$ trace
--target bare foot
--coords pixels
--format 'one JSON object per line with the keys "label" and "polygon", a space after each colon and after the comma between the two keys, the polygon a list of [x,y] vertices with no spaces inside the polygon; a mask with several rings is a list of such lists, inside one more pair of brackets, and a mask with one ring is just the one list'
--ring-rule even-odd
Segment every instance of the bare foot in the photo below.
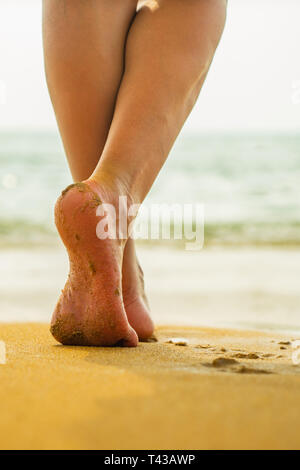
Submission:
{"label": "bare foot", "polygon": [[69,276],[52,318],[51,331],[54,337],[63,344],[78,345],[108,346],[117,344],[125,346],[136,346],[138,342],[137,334],[128,322],[122,298],[121,271],[124,246],[124,241],[110,239],[100,240],[96,234],[96,228],[100,219],[96,215],[96,209],[103,201],[113,203],[113,198],[110,192],[106,188],[82,183],[70,185],[57,200],[55,211],[55,221],[61,237],[68,251],[70,266]]}
{"label": "bare foot", "polygon": [[144,288],[144,279],[143,272],[138,262],[135,250],[134,240],[130,238],[126,244],[124,252],[122,272],[122,279],[123,299],[126,312],[129,323],[133,327],[141,341],[145,340],[152,336],[154,329],[154,325],[150,315],[150,311],[148,302]]}

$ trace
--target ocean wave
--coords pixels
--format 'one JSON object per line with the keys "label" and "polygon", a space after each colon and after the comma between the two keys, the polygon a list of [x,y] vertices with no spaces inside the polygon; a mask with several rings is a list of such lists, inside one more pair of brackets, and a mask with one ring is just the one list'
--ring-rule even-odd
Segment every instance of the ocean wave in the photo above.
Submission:
{"label": "ocean wave", "polygon": [[[178,203],[203,203],[205,207],[205,236],[206,244],[299,244],[299,219],[300,135],[183,135],[179,138],[166,163],[145,202],[146,205],[161,203],[171,204]],[[71,180],[60,141],[57,134],[21,133],[1,133],[0,138],[0,243],[47,243],[57,239],[53,219],[53,205],[62,188],[70,184]]]}
{"label": "ocean wave", "polygon": [[[262,223],[206,223],[204,227],[204,246],[227,246],[260,245],[265,246],[269,245],[288,246],[300,246],[300,222],[296,221],[294,223],[286,224]],[[0,219],[0,246],[15,245],[51,245],[58,242],[59,238],[55,228],[54,224],[46,224],[34,222],[24,219]],[[160,237],[154,240],[149,239],[145,240],[141,239],[136,240],[140,243],[150,243],[155,244],[166,243],[175,247],[181,246],[190,241],[183,236],[182,240],[175,240],[173,236],[175,229],[175,225],[170,226],[170,240],[163,239],[162,235],[164,223],[161,221],[159,229]],[[184,233],[183,227],[181,227],[182,233]]]}

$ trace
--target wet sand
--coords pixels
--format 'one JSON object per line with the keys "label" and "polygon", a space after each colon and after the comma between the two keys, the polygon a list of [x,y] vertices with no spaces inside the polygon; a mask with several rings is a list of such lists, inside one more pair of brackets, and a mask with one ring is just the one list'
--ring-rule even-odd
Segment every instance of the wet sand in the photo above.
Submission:
{"label": "wet sand", "polygon": [[157,331],[158,342],[140,343],[137,349],[68,347],[59,346],[49,334],[47,324],[0,324],[0,339],[7,343],[7,363],[0,366],[0,449],[300,449],[300,366],[293,365],[291,358],[292,349],[289,343],[294,337],[258,332],[187,327],[160,327]]}
{"label": "wet sand", "polygon": [[[168,246],[158,247],[150,245],[138,247],[138,253],[145,275],[146,288],[155,324],[163,324],[250,329],[281,331],[292,331],[300,336],[300,318],[299,314],[300,296],[299,284],[300,272],[300,251],[295,249],[254,248],[248,247],[236,249],[230,248],[208,249],[198,252],[191,252],[173,249]],[[19,322],[49,322],[58,297],[67,277],[68,269],[67,257],[63,246],[48,248],[9,248],[0,250],[0,321]]]}

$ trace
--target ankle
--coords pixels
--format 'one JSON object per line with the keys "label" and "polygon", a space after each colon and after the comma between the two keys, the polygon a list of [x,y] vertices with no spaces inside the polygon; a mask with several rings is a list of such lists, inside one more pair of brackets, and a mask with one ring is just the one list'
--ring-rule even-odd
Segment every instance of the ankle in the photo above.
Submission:
{"label": "ankle", "polygon": [[106,173],[97,174],[97,178],[93,175],[87,180],[85,182],[91,189],[99,194],[102,203],[97,210],[97,215],[101,217],[100,221],[98,238],[105,238],[105,234],[107,231],[111,233],[114,238],[118,239],[124,246],[130,235],[133,223],[137,215],[139,205],[135,204],[131,195],[128,191],[123,181],[118,178],[113,178],[111,174]]}
{"label": "ankle", "polygon": [[144,198],[143,192],[141,187],[141,173],[136,166],[132,172],[128,167],[128,165],[124,159],[119,159],[120,161],[112,156],[106,157],[106,155],[102,155],[100,162],[98,166],[90,178],[96,181],[100,184],[110,185],[115,191],[122,195],[126,195],[131,202],[131,204],[141,204]]}
{"label": "ankle", "polygon": [[129,182],[129,178],[123,172],[119,172],[117,168],[112,167],[106,168],[107,167],[96,170],[90,177],[87,181],[94,181],[100,186],[108,189],[111,194],[115,194],[118,196],[125,196],[134,204],[134,200]]}

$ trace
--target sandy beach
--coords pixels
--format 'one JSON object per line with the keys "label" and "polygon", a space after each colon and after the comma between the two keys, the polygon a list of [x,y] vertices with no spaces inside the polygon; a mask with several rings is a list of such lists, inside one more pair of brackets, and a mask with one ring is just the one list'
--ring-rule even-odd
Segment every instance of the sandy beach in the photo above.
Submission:
{"label": "sandy beach", "polygon": [[[242,248],[212,248],[197,252],[190,252],[165,246],[157,247],[149,245],[138,246],[138,255],[145,274],[146,287],[154,320],[157,325],[200,326],[251,329],[279,332],[286,332],[300,335],[300,319],[299,315],[300,295],[299,287],[300,269],[300,251],[296,249],[281,249],[246,247]],[[68,260],[64,249],[60,244],[52,247],[8,247],[0,251],[0,322],[49,322],[58,297],[67,277],[68,269]]]}
{"label": "sandy beach", "polygon": [[[300,366],[293,365],[291,340],[300,339],[299,300],[300,255],[297,249],[245,248],[213,248],[194,253],[163,247],[139,246],[139,254],[146,276],[146,284],[157,329],[158,342],[140,343],[137,349],[68,347],[61,346],[50,336],[48,323],[59,292],[66,278],[68,266],[66,254],[61,246],[8,247],[0,252],[0,340],[6,343],[7,363],[0,366],[0,449],[293,449],[300,449],[299,429],[300,421]],[[183,338],[184,345],[168,343],[171,338]]]}
{"label": "sandy beach", "polygon": [[[299,30],[300,2],[250,2],[146,0],[111,2],[2,0],[0,22],[1,65],[0,84],[0,365],[0,451],[5,450],[105,450],[106,456],[138,450],[179,453],[196,450],[300,450],[300,189],[300,91]],[[64,346],[57,341],[65,343],[119,345],[108,347]],[[128,235],[136,240],[125,244]]]}
{"label": "sandy beach", "polygon": [[[0,449],[300,449],[299,427],[300,423],[300,366],[293,365],[291,358],[291,345],[285,344],[293,338],[272,334],[216,329],[161,327],[156,331],[158,342],[140,343],[137,349],[69,347],[59,346],[50,336],[47,326],[42,324],[0,324],[0,338],[7,343],[7,363],[0,366],[1,383],[0,392]],[[182,338],[186,345],[167,343],[171,338]]]}

